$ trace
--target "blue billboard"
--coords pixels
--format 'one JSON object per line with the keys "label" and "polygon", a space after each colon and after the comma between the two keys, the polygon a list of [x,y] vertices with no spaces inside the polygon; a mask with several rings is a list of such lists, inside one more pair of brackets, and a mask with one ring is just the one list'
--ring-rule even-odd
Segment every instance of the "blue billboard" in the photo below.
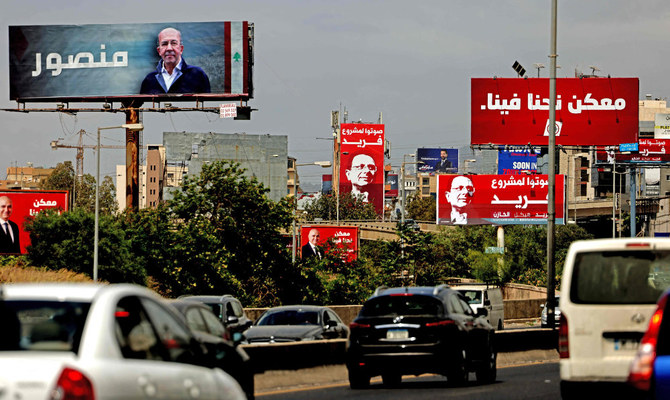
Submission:
{"label": "blue billboard", "polygon": [[458,173],[458,149],[430,148],[419,148],[417,151],[417,155],[416,160],[418,161],[417,168],[418,172],[429,173]]}
{"label": "blue billboard", "polygon": [[507,151],[501,150],[498,154],[498,174],[503,175],[512,175],[528,173],[537,173],[537,155],[529,152]]}

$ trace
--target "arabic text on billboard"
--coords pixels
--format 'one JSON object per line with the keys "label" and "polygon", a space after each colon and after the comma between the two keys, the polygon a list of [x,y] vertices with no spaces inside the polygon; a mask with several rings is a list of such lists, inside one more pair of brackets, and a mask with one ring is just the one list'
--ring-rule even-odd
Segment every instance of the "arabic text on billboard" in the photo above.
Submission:
{"label": "arabic text on billboard", "polygon": [[[9,26],[10,99],[24,100],[56,98],[78,99],[104,97],[177,97],[193,95],[210,98],[251,98],[253,86],[251,80],[253,25],[245,21],[228,22],[172,23],[87,25]],[[178,62],[174,54],[181,52],[181,60],[176,77],[169,86],[161,75],[162,57],[167,65]],[[158,34],[166,28],[175,28],[182,36],[171,36],[169,41],[158,43]]]}
{"label": "arabic text on billboard", "polygon": [[[548,175],[439,175],[437,182],[437,216],[436,223],[446,225],[472,225],[493,224],[497,225],[514,224],[546,224],[548,216]],[[565,224],[565,202],[564,175],[556,175],[555,196],[556,211],[555,220],[557,224]]]}
{"label": "arabic text on billboard", "polygon": [[[557,79],[556,116],[556,145],[604,146],[637,141],[638,123],[638,98],[639,78],[564,78]],[[549,132],[549,80],[545,78],[528,79],[508,78],[472,78],[471,83],[471,144],[547,145]]]}
{"label": "arabic text on billboard", "polygon": [[328,246],[331,244],[341,250],[346,252],[348,261],[357,259],[359,238],[358,236],[359,228],[355,226],[314,225],[303,225],[300,232],[301,256],[304,259],[314,256],[320,257],[314,254],[311,248],[309,237],[311,231],[318,231],[319,238],[316,244],[318,251],[327,253],[329,250]]}

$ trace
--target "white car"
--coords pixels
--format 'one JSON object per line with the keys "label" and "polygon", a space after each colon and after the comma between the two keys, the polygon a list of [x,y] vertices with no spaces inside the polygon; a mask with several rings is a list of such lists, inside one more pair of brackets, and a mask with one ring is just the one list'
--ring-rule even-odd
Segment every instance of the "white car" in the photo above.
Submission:
{"label": "white car", "polygon": [[112,285],[47,283],[41,284],[6,284],[0,286],[0,390],[3,398],[24,399],[144,399],[148,398],[169,399],[245,399],[244,393],[234,379],[218,368],[207,368],[203,351],[183,321],[169,305],[149,289],[135,285],[117,284]]}

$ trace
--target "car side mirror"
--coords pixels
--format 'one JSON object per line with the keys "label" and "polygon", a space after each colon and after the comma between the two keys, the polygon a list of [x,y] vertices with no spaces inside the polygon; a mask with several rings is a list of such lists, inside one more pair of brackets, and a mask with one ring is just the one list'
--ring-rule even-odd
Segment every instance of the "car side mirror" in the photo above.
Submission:
{"label": "car side mirror", "polygon": [[238,317],[234,316],[228,316],[226,320],[226,324],[235,324],[239,322],[239,321]]}
{"label": "car side mirror", "polygon": [[488,310],[484,308],[478,308],[476,314],[478,317],[485,316],[483,317],[488,316]]}
{"label": "car side mirror", "polygon": [[490,304],[491,304],[489,299],[485,299],[487,300],[484,300],[484,306],[490,306]]}
{"label": "car side mirror", "polygon": [[337,322],[332,320],[330,320],[326,322],[326,327],[329,328],[333,328],[337,326]]}
{"label": "car side mirror", "polygon": [[546,308],[545,307],[545,304],[541,304],[540,307],[542,309]]}

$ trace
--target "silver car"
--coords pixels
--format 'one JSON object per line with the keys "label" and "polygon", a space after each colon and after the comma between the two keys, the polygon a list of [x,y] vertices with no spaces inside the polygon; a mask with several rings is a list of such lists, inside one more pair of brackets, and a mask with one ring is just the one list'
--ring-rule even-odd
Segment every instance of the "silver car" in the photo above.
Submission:
{"label": "silver car", "polygon": [[172,399],[245,399],[244,394],[236,381],[220,369],[204,367],[203,351],[183,321],[169,305],[153,292],[143,287],[125,284],[102,285],[53,283],[49,284],[8,284],[0,286],[0,385],[4,398],[26,399],[144,399],[149,398]]}

